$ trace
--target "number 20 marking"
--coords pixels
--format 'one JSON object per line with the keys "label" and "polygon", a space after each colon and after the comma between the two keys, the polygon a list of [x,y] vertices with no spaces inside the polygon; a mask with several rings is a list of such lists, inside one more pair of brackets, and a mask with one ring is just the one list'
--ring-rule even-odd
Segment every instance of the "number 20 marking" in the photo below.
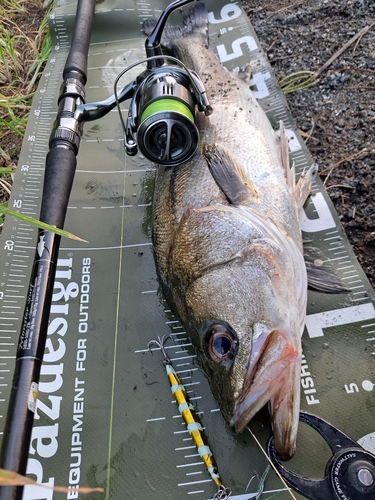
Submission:
{"label": "number 20 marking", "polygon": [[4,247],[5,250],[12,251],[14,247],[14,241],[12,240],[6,240]]}

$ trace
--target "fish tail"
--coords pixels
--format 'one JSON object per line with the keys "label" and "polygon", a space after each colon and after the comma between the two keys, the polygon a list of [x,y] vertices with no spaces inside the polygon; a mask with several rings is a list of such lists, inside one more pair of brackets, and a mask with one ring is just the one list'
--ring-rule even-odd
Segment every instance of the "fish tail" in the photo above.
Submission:
{"label": "fish tail", "polygon": [[[207,40],[208,28],[208,13],[206,5],[202,2],[198,2],[191,7],[188,15],[184,15],[182,26],[165,25],[161,41],[162,46],[170,50],[175,46],[179,39],[188,37],[196,34],[200,34]],[[144,21],[143,26],[144,31],[147,36],[151,34],[157,22],[155,19],[149,19]]]}

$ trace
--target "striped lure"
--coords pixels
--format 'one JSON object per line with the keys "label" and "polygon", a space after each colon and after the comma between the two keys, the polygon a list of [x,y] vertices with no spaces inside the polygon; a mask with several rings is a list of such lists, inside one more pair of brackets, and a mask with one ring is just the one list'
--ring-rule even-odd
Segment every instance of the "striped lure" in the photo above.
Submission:
{"label": "striped lure", "polygon": [[170,336],[165,334],[162,338],[158,337],[158,341],[150,341],[148,345],[149,351],[152,344],[154,344],[161,349],[164,357],[163,363],[165,367],[171,388],[172,393],[176,401],[180,413],[184,420],[190,435],[212,479],[219,489],[212,500],[227,500],[231,494],[231,490],[225,487],[222,482],[212,453],[201,425],[195,412],[194,406],[191,403],[185,389],[173,367],[172,362],[166,352],[164,346],[167,340]]}

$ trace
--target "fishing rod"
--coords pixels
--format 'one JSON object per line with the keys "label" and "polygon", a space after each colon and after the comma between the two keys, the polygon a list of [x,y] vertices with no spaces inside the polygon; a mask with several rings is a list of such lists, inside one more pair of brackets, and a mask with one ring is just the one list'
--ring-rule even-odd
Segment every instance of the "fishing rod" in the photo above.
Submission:
{"label": "fishing rod", "polygon": [[[61,237],[52,232],[38,229],[37,243],[18,344],[15,368],[0,456],[0,467],[22,474],[26,473],[27,462],[37,397],[40,373],[47,336],[48,322],[55,277],[57,260]],[[46,157],[44,183],[40,215],[41,221],[58,228],[63,228],[71,189],[76,167],[76,159],[82,134],[82,125],[74,116],[75,108],[85,100],[84,88],[87,78],[87,58],[93,23],[96,0],[78,0],[75,23],[71,46],[63,72],[63,82],[60,93],[58,114],[50,138],[49,151]],[[0,500],[21,500],[24,487],[1,486],[0,491]]]}
{"label": "fishing rod", "polygon": [[[188,4],[193,0],[175,0],[162,13],[145,45],[147,58],[127,68],[116,79],[113,96],[104,101],[85,104],[85,86],[87,78],[87,58],[93,23],[96,0],[78,0],[76,16],[71,46],[63,72],[63,81],[58,102],[58,111],[49,142],[50,149],[46,157],[44,183],[40,215],[41,221],[57,228],[63,228],[76,167],[76,161],[85,122],[99,119],[118,106],[124,133],[124,145],[127,155],[134,156],[139,150],[151,161],[172,167],[182,164],[192,156],[198,147],[199,136],[195,121],[195,108],[208,115],[213,111],[208,102],[203,84],[195,72],[187,69],[180,61],[163,55],[161,47],[161,36],[169,15],[176,9]],[[34,417],[38,395],[38,385],[47,336],[48,323],[61,236],[53,232],[39,229],[36,248],[17,349],[14,375],[0,455],[0,467],[25,475]],[[132,82],[117,93],[117,84],[122,75],[132,67],[142,62],[148,63],[146,69]],[[21,500],[24,487],[0,486],[0,500]],[[119,103],[131,98],[126,126],[122,118]],[[176,64],[167,66],[166,60],[173,60]]]}

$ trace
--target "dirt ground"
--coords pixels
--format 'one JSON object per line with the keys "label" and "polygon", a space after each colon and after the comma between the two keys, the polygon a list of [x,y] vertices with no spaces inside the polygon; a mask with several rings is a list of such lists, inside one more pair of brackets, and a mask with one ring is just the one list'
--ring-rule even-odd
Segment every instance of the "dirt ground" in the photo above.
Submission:
{"label": "dirt ground", "polygon": [[278,78],[303,70],[317,71],[342,47],[366,26],[370,26],[369,30],[355,41],[320,74],[318,83],[310,88],[286,94],[289,106],[299,128],[306,139],[310,152],[319,166],[321,178],[326,181],[326,188],[335,206],[350,241],[359,260],[371,283],[375,288],[375,202],[374,198],[375,164],[375,1],[367,0],[277,0],[272,2],[255,0],[242,0],[244,7]]}

